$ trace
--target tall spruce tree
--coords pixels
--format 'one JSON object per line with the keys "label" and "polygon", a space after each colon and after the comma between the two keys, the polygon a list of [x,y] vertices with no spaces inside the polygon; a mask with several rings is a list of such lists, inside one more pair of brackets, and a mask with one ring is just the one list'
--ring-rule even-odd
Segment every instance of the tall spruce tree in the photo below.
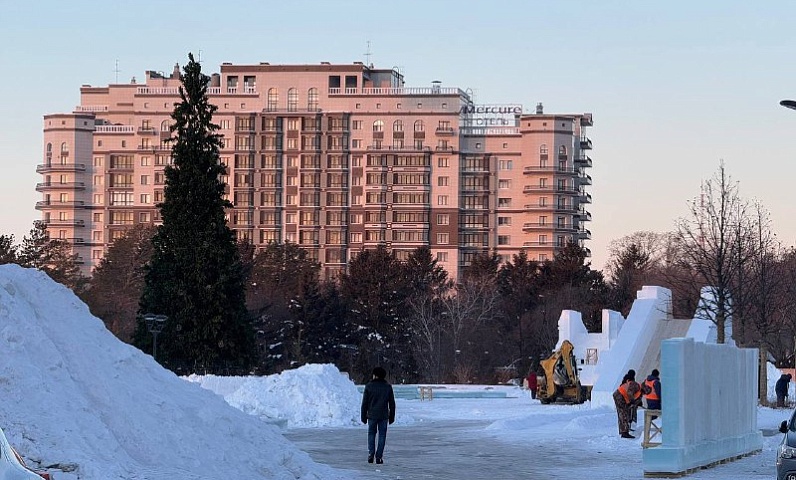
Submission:
{"label": "tall spruce tree", "polygon": [[[159,205],[163,221],[153,239],[153,257],[147,269],[139,313],[166,314],[168,319],[158,339],[158,360],[173,370],[181,372],[231,373],[248,371],[254,357],[254,341],[245,303],[245,275],[233,233],[225,221],[225,208],[233,207],[224,197],[225,185],[221,179],[227,168],[220,162],[219,151],[222,141],[212,117],[217,108],[208,102],[207,91],[210,78],[201,72],[201,66],[189,53],[189,63],[184,67],[180,92],[181,102],[176,103],[172,118],[172,165],[165,168],[164,202]],[[139,318],[135,335],[135,345],[149,349],[151,337],[143,320]]]}

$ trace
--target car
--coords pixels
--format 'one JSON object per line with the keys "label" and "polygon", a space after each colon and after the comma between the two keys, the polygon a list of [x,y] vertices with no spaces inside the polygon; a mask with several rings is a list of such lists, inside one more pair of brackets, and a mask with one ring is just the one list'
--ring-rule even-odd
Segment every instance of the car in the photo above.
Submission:
{"label": "car", "polygon": [[35,471],[27,467],[22,459],[9,443],[2,429],[0,427],[0,480],[53,480],[52,476],[48,473]]}

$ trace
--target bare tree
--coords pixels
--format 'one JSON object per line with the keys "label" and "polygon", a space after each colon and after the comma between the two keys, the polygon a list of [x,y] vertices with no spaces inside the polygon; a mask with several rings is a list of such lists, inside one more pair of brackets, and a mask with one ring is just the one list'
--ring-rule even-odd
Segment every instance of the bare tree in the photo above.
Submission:
{"label": "bare tree", "polygon": [[679,249],[679,259],[676,263],[683,269],[692,271],[694,276],[681,278],[682,282],[698,282],[694,287],[708,287],[711,294],[702,299],[698,307],[698,313],[710,319],[717,327],[717,343],[725,343],[725,323],[734,313],[733,287],[737,286],[739,277],[744,268],[753,257],[753,249],[748,248],[757,230],[758,219],[750,213],[749,202],[740,197],[737,183],[731,181],[722,162],[717,173],[710,179],[703,182],[700,196],[690,202],[688,217],[678,219],[675,236]]}
{"label": "bare tree", "polygon": [[442,300],[442,307],[444,312],[446,332],[450,339],[450,344],[453,351],[453,370],[457,382],[467,382],[477,360],[471,357],[470,345],[484,345],[484,337],[478,338],[484,326],[494,320],[498,314],[500,306],[500,297],[494,279],[474,276],[464,278],[450,294]]}

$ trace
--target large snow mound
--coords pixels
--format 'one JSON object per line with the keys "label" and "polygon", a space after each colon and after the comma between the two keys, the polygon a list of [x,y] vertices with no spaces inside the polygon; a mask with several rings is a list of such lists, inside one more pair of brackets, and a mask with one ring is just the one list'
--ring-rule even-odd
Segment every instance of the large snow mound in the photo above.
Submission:
{"label": "large snow mound", "polygon": [[261,377],[222,377],[210,375],[204,376],[193,375],[185,378],[220,395],[231,405],[248,414],[256,416],[266,421],[290,427],[325,427],[358,425],[361,399],[361,395],[352,381],[331,364],[309,364],[294,370],[288,370],[279,374]]}
{"label": "large snow mound", "polygon": [[73,293],[41,272],[3,264],[0,268],[0,343],[3,347],[0,363],[0,425],[19,452],[33,464],[70,466],[71,473],[57,473],[57,479],[108,480],[127,480],[264,478],[275,479],[344,479],[352,476],[315,463],[282,436],[277,428],[231,407],[220,396],[181,379],[155,362],[150,356],[116,339]]}

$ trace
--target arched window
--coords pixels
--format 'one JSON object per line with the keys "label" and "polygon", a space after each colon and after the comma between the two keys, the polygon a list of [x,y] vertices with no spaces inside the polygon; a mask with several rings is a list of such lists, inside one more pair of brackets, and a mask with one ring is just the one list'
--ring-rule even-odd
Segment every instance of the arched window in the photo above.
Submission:
{"label": "arched window", "polygon": [[313,111],[318,109],[319,98],[318,97],[318,88],[310,88],[308,91],[308,110]]}
{"label": "arched window", "polygon": [[546,144],[541,144],[540,147],[539,153],[544,155],[548,154],[548,148]]}
{"label": "arched window", "polygon": [[383,132],[384,126],[384,122],[381,120],[377,120],[373,122],[373,132]]}
{"label": "arched window", "polygon": [[61,153],[68,153],[69,149],[68,148],[68,144],[65,142],[64,141],[61,145]]}
{"label": "arched window", "polygon": [[396,132],[403,132],[403,124],[402,120],[398,119],[399,120],[395,120],[393,124],[393,131]]}
{"label": "arched window", "polygon": [[424,132],[424,123],[422,120],[418,120],[414,122],[414,131],[417,132]]}
{"label": "arched window", "polygon": [[48,143],[46,148],[46,152],[49,154],[53,153],[52,152],[52,143]]}
{"label": "arched window", "polygon": [[267,101],[267,111],[274,111],[277,109],[278,101],[278,90],[275,88],[271,88],[268,90]]}
{"label": "arched window", "polygon": [[562,145],[559,148],[558,154],[563,156],[567,155],[567,150],[566,146]]}
{"label": "arched window", "polygon": [[288,91],[288,111],[293,112],[297,110],[298,100],[298,92],[296,88],[290,88]]}
{"label": "arched window", "polygon": [[161,124],[160,129],[161,132],[169,132],[170,130],[170,124],[168,120],[164,120]]}

